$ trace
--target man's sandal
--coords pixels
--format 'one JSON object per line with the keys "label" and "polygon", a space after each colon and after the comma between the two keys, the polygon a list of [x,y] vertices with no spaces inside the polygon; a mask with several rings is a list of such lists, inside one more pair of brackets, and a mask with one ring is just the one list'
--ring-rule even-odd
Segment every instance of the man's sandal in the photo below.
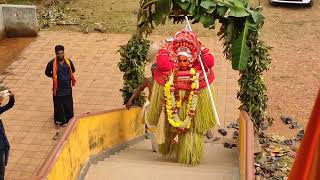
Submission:
{"label": "man's sandal", "polygon": [[55,140],[59,139],[60,135],[60,132],[56,132],[56,133],[53,137],[52,139]]}

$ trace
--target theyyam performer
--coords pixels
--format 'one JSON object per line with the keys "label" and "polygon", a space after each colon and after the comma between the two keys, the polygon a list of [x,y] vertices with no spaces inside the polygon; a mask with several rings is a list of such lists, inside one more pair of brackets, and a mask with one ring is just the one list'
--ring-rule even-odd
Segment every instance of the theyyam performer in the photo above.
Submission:
{"label": "theyyam performer", "polygon": [[[159,145],[159,152],[164,155],[181,163],[190,164],[194,165],[199,164],[203,154],[203,135],[216,124],[216,120],[214,114],[207,84],[208,83],[212,92],[214,91],[213,82],[215,77],[213,69],[214,59],[207,48],[204,47],[193,32],[187,30],[183,30],[176,33],[172,40],[165,43],[159,50],[156,57],[156,62],[157,66],[153,73],[154,80],[151,99],[146,116],[146,120],[149,125],[156,127],[156,140]],[[208,82],[205,81],[204,73],[206,73]],[[201,68],[200,57],[204,66]]]}

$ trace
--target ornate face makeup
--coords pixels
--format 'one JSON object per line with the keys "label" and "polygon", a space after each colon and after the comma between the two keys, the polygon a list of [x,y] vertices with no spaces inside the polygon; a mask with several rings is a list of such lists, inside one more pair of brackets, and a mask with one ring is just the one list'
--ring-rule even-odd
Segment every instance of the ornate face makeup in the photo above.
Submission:
{"label": "ornate face makeup", "polygon": [[181,55],[179,56],[178,57],[178,66],[179,70],[184,71],[189,70],[189,58],[185,56]]}

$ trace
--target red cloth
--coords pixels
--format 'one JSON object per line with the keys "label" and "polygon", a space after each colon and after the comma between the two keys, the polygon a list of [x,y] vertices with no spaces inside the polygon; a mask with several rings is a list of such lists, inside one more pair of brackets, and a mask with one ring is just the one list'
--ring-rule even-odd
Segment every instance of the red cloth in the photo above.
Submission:
{"label": "red cloth", "polygon": [[[206,49],[202,50],[202,58],[204,67],[206,71],[207,71],[207,70],[212,68],[214,64],[214,59],[213,55],[209,53],[209,49],[205,48]],[[199,61],[196,61],[193,67],[198,70],[202,70],[201,65]]]}
{"label": "red cloth", "polygon": [[[290,172],[288,180],[319,180],[320,178],[320,140],[320,90],[319,90],[315,105],[310,119],[307,126],[306,130],[296,157]],[[305,109],[300,109],[303,110]]]}
{"label": "red cloth", "polygon": [[158,52],[156,59],[157,69],[159,71],[164,72],[173,70],[175,67],[174,62],[172,62],[170,56],[169,58],[169,53],[167,49],[160,49]]}
{"label": "red cloth", "polygon": [[[175,87],[178,89],[189,90],[191,90],[190,78],[190,74],[189,71],[180,71],[176,73]],[[169,74],[170,76],[171,71],[164,71],[166,72],[159,71],[158,67],[157,67],[154,72],[154,80],[156,80],[159,84],[163,85],[167,82],[168,78]],[[199,87],[200,89],[208,87],[207,86],[202,72],[200,69],[199,74],[200,72],[199,83]],[[210,84],[214,81],[215,77],[213,70],[211,69],[208,73],[207,71],[207,76],[209,84]]]}

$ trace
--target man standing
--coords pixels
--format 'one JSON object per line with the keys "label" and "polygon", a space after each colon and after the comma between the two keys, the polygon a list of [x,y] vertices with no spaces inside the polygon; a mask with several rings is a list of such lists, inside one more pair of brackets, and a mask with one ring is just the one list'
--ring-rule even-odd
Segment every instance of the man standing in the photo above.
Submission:
{"label": "man standing", "polygon": [[[1,118],[0,119],[0,180],[4,180],[5,170],[5,166],[7,165],[9,152],[10,146],[8,140],[6,136],[5,131]],[[6,105],[2,106],[0,106],[0,114],[4,113],[6,111],[14,106],[15,100],[14,96],[10,91],[9,93],[9,101]],[[1,94],[0,99],[0,105],[1,105],[4,98]]]}
{"label": "man standing", "polygon": [[[45,72],[46,76],[52,78],[53,82],[53,92],[54,114],[54,122],[57,127],[61,126],[65,126],[74,115],[73,109],[72,86],[74,86],[76,82],[75,78],[73,74],[75,70],[74,66],[71,60],[65,58],[64,53],[64,46],[60,45],[55,46],[55,51],[56,57],[48,63]],[[59,137],[59,131],[55,134],[54,141]]]}

